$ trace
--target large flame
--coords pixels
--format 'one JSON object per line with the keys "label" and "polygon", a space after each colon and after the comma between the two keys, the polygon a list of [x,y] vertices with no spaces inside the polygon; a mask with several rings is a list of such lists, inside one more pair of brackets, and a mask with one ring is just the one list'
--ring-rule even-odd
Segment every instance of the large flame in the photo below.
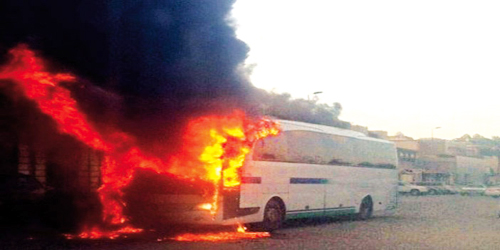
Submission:
{"label": "large flame", "polygon": [[61,73],[52,74],[44,70],[44,63],[39,59],[35,57],[35,53],[28,49],[26,45],[21,45],[9,51],[13,57],[10,63],[1,70],[0,75],[0,79],[12,79],[20,86],[26,97],[35,101],[42,112],[51,116],[58,124],[61,132],[73,135],[81,141],[94,148],[104,150],[108,148],[100,136],[90,125],[83,114],[78,111],[76,101],[71,97],[71,93],[66,89],[59,86],[60,83],[66,81],[75,81],[75,75]]}
{"label": "large flame", "polygon": [[[113,238],[120,234],[141,231],[127,226],[128,219],[124,215],[123,210],[126,205],[123,199],[123,190],[131,181],[137,168],[151,169],[159,173],[167,173],[174,174],[181,178],[209,181],[216,187],[221,184],[227,189],[241,184],[240,170],[253,142],[260,138],[279,133],[278,125],[270,120],[262,119],[257,122],[253,122],[247,119],[242,111],[238,111],[226,116],[208,116],[196,118],[189,122],[186,129],[181,150],[173,156],[166,159],[148,155],[135,145],[133,136],[116,129],[111,133],[101,133],[78,108],[78,103],[71,96],[71,92],[62,86],[62,82],[75,82],[79,79],[72,74],[62,73],[52,73],[46,69],[46,63],[24,44],[10,50],[11,62],[0,69],[0,79],[9,79],[16,83],[23,94],[36,103],[41,111],[54,119],[58,126],[59,131],[70,135],[94,149],[102,150],[106,155],[101,165],[102,186],[98,189],[103,209],[103,224],[118,226],[122,229],[106,232],[96,228],[84,231],[79,237],[86,238],[104,237]],[[218,188],[215,189],[211,210],[214,214],[217,210]]]}

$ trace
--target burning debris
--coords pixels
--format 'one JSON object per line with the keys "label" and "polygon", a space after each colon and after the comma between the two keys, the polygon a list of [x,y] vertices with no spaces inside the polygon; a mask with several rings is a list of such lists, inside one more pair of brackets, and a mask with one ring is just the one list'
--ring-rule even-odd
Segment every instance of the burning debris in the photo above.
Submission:
{"label": "burning debris", "polygon": [[130,227],[126,227],[120,228],[116,230],[104,231],[101,229],[97,227],[90,229],[84,229],[80,234],[76,235],[68,234],[64,234],[64,236],[68,239],[100,239],[104,238],[111,239],[116,239],[123,236],[123,235],[132,234],[143,232],[143,229],[141,229]]}
{"label": "burning debris", "polygon": [[266,232],[247,232],[245,227],[239,225],[236,232],[225,232],[205,234],[196,234],[188,233],[177,236],[172,240],[179,241],[210,241],[214,242],[221,241],[226,241],[246,239],[253,239],[270,237],[270,233]]}

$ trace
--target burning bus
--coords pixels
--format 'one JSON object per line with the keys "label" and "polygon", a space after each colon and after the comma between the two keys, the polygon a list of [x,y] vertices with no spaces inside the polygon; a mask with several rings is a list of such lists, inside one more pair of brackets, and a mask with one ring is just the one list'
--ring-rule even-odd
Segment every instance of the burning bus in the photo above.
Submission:
{"label": "burning bus", "polygon": [[[175,188],[155,189],[150,187],[148,192],[142,192],[129,203],[129,207],[142,214],[141,218],[149,218],[149,223],[169,224],[174,223],[216,225],[225,225],[249,223],[258,223],[268,230],[277,229],[286,219],[307,218],[326,216],[357,215],[359,219],[367,219],[374,215],[385,215],[394,213],[397,203],[397,188],[396,151],[392,142],[368,137],[361,133],[331,127],[292,121],[278,120],[281,130],[279,134],[259,139],[253,144],[238,172],[239,177],[233,177],[229,180],[223,176],[230,167],[222,162],[221,178],[213,192],[208,194],[199,189],[189,188],[189,185],[179,183],[177,192],[172,192]],[[139,179],[151,181],[147,173],[143,173],[144,177]],[[141,186],[141,183],[132,183],[131,186]],[[174,183],[165,179],[163,183]]]}

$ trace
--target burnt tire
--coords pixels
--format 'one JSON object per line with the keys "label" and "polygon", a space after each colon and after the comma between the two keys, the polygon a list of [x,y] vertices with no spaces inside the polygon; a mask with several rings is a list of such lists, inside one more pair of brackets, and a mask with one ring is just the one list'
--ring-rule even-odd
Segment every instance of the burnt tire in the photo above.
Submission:
{"label": "burnt tire", "polygon": [[371,218],[373,213],[373,203],[371,199],[369,198],[364,198],[361,203],[359,212],[357,216],[358,220],[367,220]]}
{"label": "burnt tire", "polygon": [[282,226],[284,219],[285,210],[281,203],[276,200],[273,199],[268,202],[265,208],[264,213],[264,219],[262,225],[264,230],[268,231],[270,232],[278,229]]}

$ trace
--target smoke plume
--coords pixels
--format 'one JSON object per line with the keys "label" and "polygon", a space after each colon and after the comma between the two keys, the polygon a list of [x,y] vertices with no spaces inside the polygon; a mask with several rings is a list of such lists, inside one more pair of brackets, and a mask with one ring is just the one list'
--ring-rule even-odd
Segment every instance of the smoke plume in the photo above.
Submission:
{"label": "smoke plume", "polygon": [[94,123],[109,126],[117,126],[136,137],[142,147],[157,154],[176,148],[181,130],[188,119],[210,113],[225,113],[237,108],[246,110],[248,106],[248,94],[253,88],[238,72],[238,67],[247,56],[248,47],[235,37],[235,32],[229,24],[227,18],[234,0],[216,0],[212,1],[198,0],[148,0],[108,1],[94,0],[78,1],[56,0],[45,1],[23,0],[8,0],[0,2],[0,46],[1,64],[7,60],[7,51],[20,43],[25,43],[50,61],[54,69],[68,71],[82,78],[76,83],[67,86]]}

